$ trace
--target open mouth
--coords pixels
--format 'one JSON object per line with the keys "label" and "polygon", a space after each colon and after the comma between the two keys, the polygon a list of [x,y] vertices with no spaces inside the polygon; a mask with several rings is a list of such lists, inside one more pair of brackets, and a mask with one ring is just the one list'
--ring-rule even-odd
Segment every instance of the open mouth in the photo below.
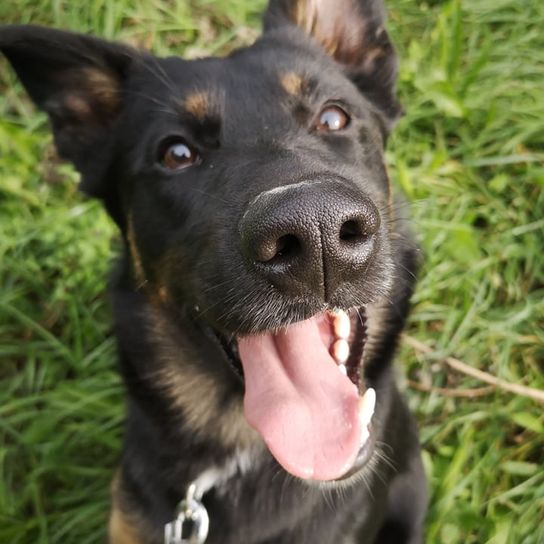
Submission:
{"label": "open mouth", "polygon": [[364,308],[354,308],[348,311],[340,310],[328,311],[279,330],[235,338],[222,343],[234,369],[245,382],[244,412],[249,424],[259,432],[274,457],[292,475],[308,480],[326,481],[346,478],[359,470],[370,458],[373,447],[371,420],[374,413],[376,395],[373,389],[365,387],[363,376],[363,353],[366,340],[366,317]]}

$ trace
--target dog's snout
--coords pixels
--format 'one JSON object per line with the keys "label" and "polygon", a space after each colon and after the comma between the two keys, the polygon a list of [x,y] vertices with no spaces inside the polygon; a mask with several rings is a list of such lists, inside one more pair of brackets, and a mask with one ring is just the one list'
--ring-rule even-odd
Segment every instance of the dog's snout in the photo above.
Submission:
{"label": "dog's snout", "polygon": [[263,193],[250,204],[241,222],[241,234],[242,250],[247,260],[259,275],[263,276],[283,292],[295,296],[313,293],[327,300],[341,284],[360,277],[372,256],[375,245],[375,237],[380,227],[380,214],[371,199],[355,190],[337,183],[304,183],[284,187]]}

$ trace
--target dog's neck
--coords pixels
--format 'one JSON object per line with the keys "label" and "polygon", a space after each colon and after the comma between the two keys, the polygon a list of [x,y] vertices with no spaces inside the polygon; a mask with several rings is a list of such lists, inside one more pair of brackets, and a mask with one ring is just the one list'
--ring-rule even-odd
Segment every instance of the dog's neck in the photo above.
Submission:
{"label": "dog's neck", "polygon": [[249,450],[242,450],[229,457],[223,465],[213,465],[206,469],[190,484],[195,486],[195,496],[202,497],[212,489],[220,494],[224,494],[224,489],[232,478],[244,476],[256,463],[256,452]]}

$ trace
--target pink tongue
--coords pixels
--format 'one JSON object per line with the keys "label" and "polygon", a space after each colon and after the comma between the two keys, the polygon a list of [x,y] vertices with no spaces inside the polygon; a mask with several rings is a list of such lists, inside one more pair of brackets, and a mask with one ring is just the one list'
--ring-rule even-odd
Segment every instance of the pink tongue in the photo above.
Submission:
{"label": "pink tongue", "polygon": [[262,436],[277,461],[290,473],[303,479],[330,480],[343,476],[353,465],[360,446],[360,431],[358,421],[358,392],[352,382],[340,373],[319,330],[321,318],[312,318],[276,334],[269,333],[239,339],[239,351],[245,377],[245,390],[244,407],[246,419]]}

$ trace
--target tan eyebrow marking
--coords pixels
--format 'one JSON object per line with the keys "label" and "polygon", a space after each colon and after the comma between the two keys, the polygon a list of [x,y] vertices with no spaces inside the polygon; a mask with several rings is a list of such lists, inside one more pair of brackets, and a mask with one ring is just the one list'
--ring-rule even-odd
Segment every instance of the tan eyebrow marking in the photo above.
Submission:
{"label": "tan eyebrow marking", "polygon": [[199,91],[191,94],[186,97],[183,102],[183,106],[185,110],[193,115],[197,120],[202,121],[206,118],[210,110],[210,99],[208,93],[203,91]]}
{"label": "tan eyebrow marking", "polygon": [[302,92],[304,84],[304,81],[302,77],[294,72],[286,72],[280,76],[280,81],[283,88],[288,94],[293,96],[300,95]]}

